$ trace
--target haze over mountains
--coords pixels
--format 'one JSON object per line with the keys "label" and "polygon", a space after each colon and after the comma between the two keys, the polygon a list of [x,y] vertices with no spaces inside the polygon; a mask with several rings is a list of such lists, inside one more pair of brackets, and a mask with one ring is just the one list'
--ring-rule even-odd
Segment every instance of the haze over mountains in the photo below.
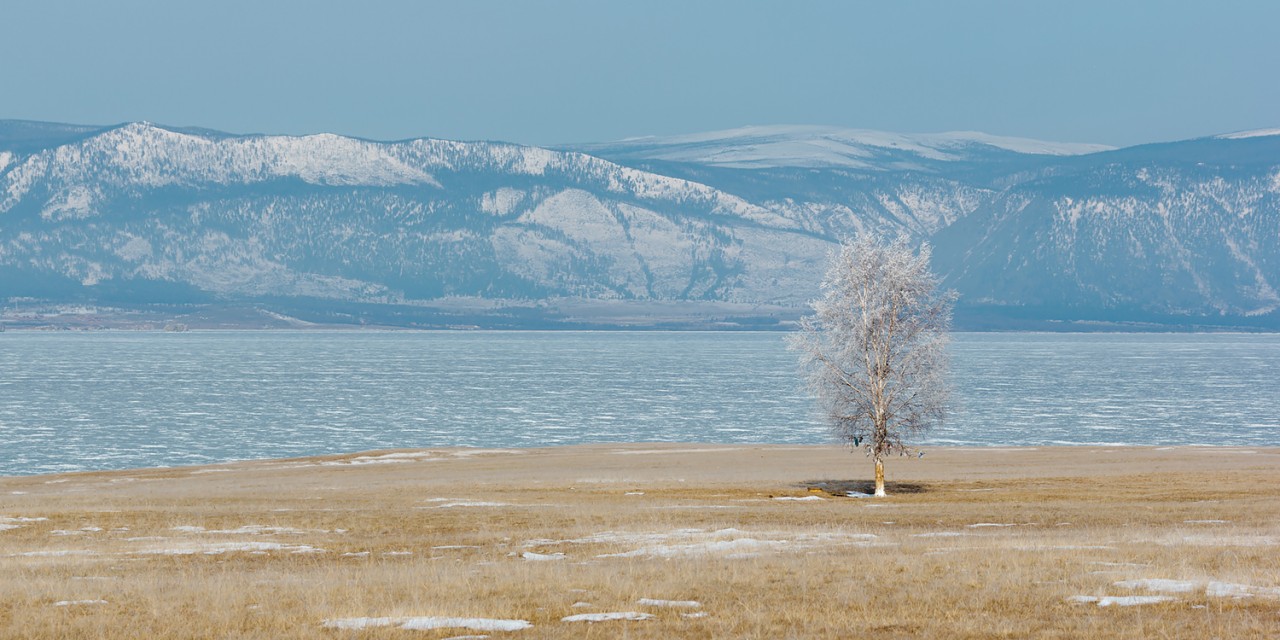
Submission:
{"label": "haze over mountains", "polygon": [[374,142],[327,134],[297,137],[229,134],[140,123],[101,127],[0,120],[0,320],[7,325],[139,325],[177,321],[196,326],[297,326],[308,322],[402,326],[578,327],[582,326],[785,327],[816,294],[827,254],[836,239],[863,230],[906,234],[934,245],[934,269],[959,293],[958,328],[1280,328],[1280,129],[1118,149],[965,133],[901,134],[817,127],[752,127],[722,132],[545,149],[504,143],[433,140]]}

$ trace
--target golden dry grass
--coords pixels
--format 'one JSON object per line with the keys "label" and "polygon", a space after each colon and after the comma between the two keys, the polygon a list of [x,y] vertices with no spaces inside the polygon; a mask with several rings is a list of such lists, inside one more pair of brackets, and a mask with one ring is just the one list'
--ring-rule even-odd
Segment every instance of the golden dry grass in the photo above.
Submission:
{"label": "golden dry grass", "polygon": [[[217,467],[0,478],[0,537],[0,636],[8,638],[440,638],[474,634],[516,638],[1280,638],[1280,450],[1157,448],[936,449],[922,460],[889,461],[890,498],[836,498],[808,487],[846,488],[871,471],[866,460],[832,447],[573,446],[522,452],[436,452],[392,464],[374,454],[232,464]],[[459,628],[410,631],[388,626],[360,630],[325,628],[325,619],[420,616],[527,620],[533,627],[513,632],[484,632]],[[1116,582],[1149,578],[1191,581],[1194,589],[1157,604],[1102,607],[1070,601],[1073,596],[1160,595]],[[654,615],[646,621],[561,622],[573,614],[630,611]],[[1205,591],[1210,582],[1252,586],[1248,597],[1219,596]],[[698,601],[695,608],[640,604],[644,599]],[[524,553],[565,556],[554,560],[525,559]],[[774,500],[814,495],[825,500]]]}

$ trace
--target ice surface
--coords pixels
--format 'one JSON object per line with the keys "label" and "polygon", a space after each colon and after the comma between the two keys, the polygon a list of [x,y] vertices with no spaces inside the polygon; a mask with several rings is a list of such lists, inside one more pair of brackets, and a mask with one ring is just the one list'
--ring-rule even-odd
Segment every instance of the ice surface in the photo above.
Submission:
{"label": "ice surface", "polygon": [[[10,390],[0,401],[0,413],[8,412],[0,475],[112,468],[206,464],[216,460],[302,456],[328,452],[385,449],[410,441],[424,445],[555,446],[586,442],[681,441],[823,443],[829,436],[810,398],[795,390],[794,358],[777,333],[707,336],[672,333],[589,332],[531,336],[518,332],[389,335],[374,331],[323,335],[299,332],[287,338],[190,332],[175,340],[145,340],[103,335],[85,343],[63,335],[30,340],[14,331],[5,334],[11,362],[3,377]],[[1277,444],[1280,340],[1276,335],[1122,335],[960,334],[950,346],[959,403],[952,419],[929,436],[963,445],[1042,444],[1048,440],[1091,439],[1095,427],[1123,428],[1106,433],[1133,443],[1172,445],[1208,440],[1254,447]],[[1116,381],[1100,396],[1082,364],[1107,359]],[[493,418],[492,389],[506,389],[502,405],[520,409],[531,423]],[[146,437],[159,448],[141,448],[129,425],[141,421],[172,426]],[[298,385],[296,373],[323,360],[327,374]],[[611,376],[610,365],[630,361],[633,375]],[[644,445],[654,458],[684,455]],[[41,382],[55,377],[73,386],[60,390]],[[46,423],[62,424],[58,439],[47,434]],[[211,415],[182,417],[195,404]],[[191,352],[204,353],[204,368],[190,361]],[[1187,518],[1227,518],[1210,510]],[[601,415],[627,416],[626,420],[599,421]],[[439,358],[410,358],[425,349]],[[1214,380],[1193,384],[1198,371]],[[458,379],[485,381],[459,387]],[[436,450],[445,465],[452,454]],[[705,451],[691,443],[672,446]],[[992,456],[1008,449],[987,447]]]}

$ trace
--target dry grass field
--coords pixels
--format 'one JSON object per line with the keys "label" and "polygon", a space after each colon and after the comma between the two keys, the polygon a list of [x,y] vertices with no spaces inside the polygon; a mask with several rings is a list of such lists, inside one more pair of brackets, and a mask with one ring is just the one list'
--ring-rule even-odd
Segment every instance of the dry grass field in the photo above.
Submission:
{"label": "dry grass field", "polygon": [[[835,447],[639,445],[593,446],[517,451],[432,450],[239,463],[210,467],[0,478],[0,638],[37,638],[629,638],[1280,638],[1280,450],[1170,448],[933,449],[920,460],[889,460],[889,498],[832,496],[861,488],[872,467],[866,459]],[[624,614],[633,619],[575,620],[587,614]]]}

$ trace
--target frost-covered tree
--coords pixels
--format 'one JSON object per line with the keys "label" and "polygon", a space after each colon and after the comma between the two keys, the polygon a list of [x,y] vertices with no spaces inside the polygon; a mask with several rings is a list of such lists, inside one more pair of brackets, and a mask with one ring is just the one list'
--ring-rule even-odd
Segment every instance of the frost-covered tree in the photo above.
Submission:
{"label": "frost-covered tree", "polygon": [[789,338],[790,347],[799,352],[806,381],[839,438],[862,450],[875,461],[875,496],[885,496],[883,462],[889,454],[910,455],[909,441],[944,419],[948,400],[946,345],[955,293],[940,290],[937,278],[929,270],[930,249],[926,244],[916,253],[903,237],[887,244],[870,235],[862,235],[850,242],[843,242],[822,283],[822,297],[813,303],[813,314],[802,319],[799,330]]}

